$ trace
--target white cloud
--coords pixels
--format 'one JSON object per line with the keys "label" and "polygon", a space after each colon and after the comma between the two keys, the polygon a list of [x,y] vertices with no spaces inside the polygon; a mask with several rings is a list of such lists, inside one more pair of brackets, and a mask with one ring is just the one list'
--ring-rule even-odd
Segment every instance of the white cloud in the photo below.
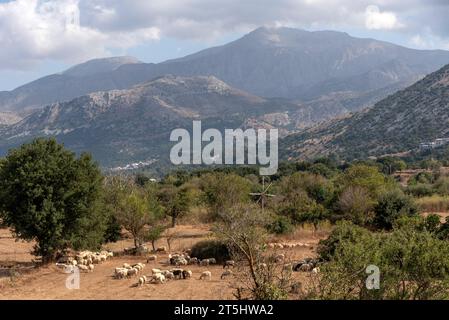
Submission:
{"label": "white cloud", "polygon": [[19,0],[0,4],[0,42],[2,46],[0,53],[0,69],[24,69],[42,60],[63,60],[72,62],[84,60],[92,57],[108,55],[108,48],[128,48],[148,39],[159,39],[159,29],[148,27],[138,29],[131,32],[123,32],[119,31],[106,33],[80,24],[79,0],[55,0],[49,1],[27,0]]}
{"label": "white cloud", "polygon": [[384,29],[388,30],[403,27],[398,21],[396,15],[392,12],[381,12],[379,6],[371,5],[366,8],[365,15],[366,21],[365,19],[366,28],[372,30],[380,30]]}

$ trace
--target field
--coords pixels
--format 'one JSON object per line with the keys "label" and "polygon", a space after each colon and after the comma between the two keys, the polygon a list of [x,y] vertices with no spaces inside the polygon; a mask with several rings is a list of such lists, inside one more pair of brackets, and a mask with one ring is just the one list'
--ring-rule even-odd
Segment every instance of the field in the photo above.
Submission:
{"label": "field", "polygon": [[[113,278],[113,269],[126,263],[146,262],[145,257],[125,256],[116,256],[96,266],[93,273],[81,273],[80,290],[69,290],[64,286],[68,275],[54,265],[38,268],[31,268],[33,256],[29,253],[33,244],[22,242],[16,242],[8,230],[3,228],[0,232],[0,265],[2,272],[0,276],[0,299],[118,299],[122,300],[159,299],[177,300],[188,299],[205,299],[222,300],[233,299],[233,279],[219,280],[223,269],[220,265],[207,267],[189,266],[193,273],[192,280],[175,280],[162,284],[147,284],[141,287],[136,286],[137,278],[118,280]],[[314,256],[315,247],[319,240],[325,237],[328,232],[322,231],[314,235],[310,230],[298,229],[295,233],[287,237],[272,240],[286,242],[295,241],[307,243],[311,246],[282,250],[291,259],[298,259]],[[186,225],[169,230],[177,237],[171,242],[173,252],[190,247],[196,242],[210,237],[209,226],[205,225],[196,226]],[[158,262],[147,264],[142,274],[149,275],[152,268],[170,268],[167,264],[167,255],[158,255]],[[132,246],[132,241],[128,239],[106,246],[106,248],[118,252],[123,251],[124,248]],[[211,280],[199,280],[201,271],[210,270],[213,276]],[[294,273],[295,279],[301,280],[308,275],[304,273]],[[166,239],[160,239],[158,245],[166,245]]]}

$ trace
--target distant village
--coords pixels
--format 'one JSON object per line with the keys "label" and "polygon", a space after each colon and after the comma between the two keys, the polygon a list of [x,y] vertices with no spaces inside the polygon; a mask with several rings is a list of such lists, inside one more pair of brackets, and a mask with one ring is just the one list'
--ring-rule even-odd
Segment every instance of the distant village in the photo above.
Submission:
{"label": "distant village", "polygon": [[127,164],[122,167],[119,166],[119,167],[112,168],[111,171],[123,171],[134,170],[144,168],[156,162],[157,161],[156,159],[152,159],[147,161],[142,161],[134,163]]}
{"label": "distant village", "polygon": [[435,140],[434,141],[421,143],[419,145],[419,149],[422,150],[428,150],[436,148],[447,144],[448,142],[449,144],[449,138],[439,138]]}

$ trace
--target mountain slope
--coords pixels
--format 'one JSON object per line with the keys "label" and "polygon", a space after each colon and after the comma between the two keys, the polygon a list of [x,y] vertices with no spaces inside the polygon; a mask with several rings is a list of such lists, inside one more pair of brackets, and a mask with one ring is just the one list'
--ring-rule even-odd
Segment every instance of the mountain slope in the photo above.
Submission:
{"label": "mountain slope", "polygon": [[[186,57],[157,64],[145,64],[129,58],[121,58],[118,63],[110,59],[103,61],[91,61],[60,74],[48,76],[16,89],[8,93],[0,94],[0,109],[25,113],[28,109],[44,106],[51,103],[68,100],[93,92],[117,89],[126,89],[136,85],[167,74],[190,76],[212,75],[239,89],[264,97],[280,97],[305,102],[331,96],[338,97],[342,96],[360,100],[360,106],[354,106],[355,110],[370,103],[365,97],[375,95],[380,99],[390,93],[392,88],[403,88],[426,75],[449,63],[449,51],[422,51],[409,49],[388,43],[369,39],[358,39],[341,32],[323,31],[311,32],[288,28],[260,28],[237,40],[223,46],[207,49]],[[330,109],[334,104],[337,109],[343,101],[338,100],[327,102]]]}
{"label": "mountain slope", "polygon": [[287,157],[300,158],[310,158],[333,153],[347,159],[362,158],[369,156],[376,156],[407,151],[418,147],[420,143],[434,140],[440,138],[449,137],[449,64],[404,90],[398,92],[377,103],[374,107],[354,114],[346,118],[332,121],[286,138],[281,142],[283,152]]}
{"label": "mountain slope", "polygon": [[73,67],[59,74],[55,74],[47,76],[17,88],[10,92],[0,92],[0,111],[9,111],[21,114],[28,114],[37,108],[41,108],[45,105],[59,101],[66,101],[85,94],[102,90],[114,89],[121,86],[117,84],[115,79],[110,77],[109,75],[116,72],[122,66],[141,63],[137,59],[130,57],[114,57],[112,58],[96,59]]}
{"label": "mountain slope", "polygon": [[176,128],[192,128],[192,120],[202,120],[204,128],[209,127],[220,129],[244,127],[247,120],[252,119],[260,126],[269,125],[270,119],[257,120],[268,114],[272,108],[286,112],[294,110],[299,106],[282,102],[263,99],[234,88],[214,77],[187,77],[165,76],[126,90],[116,90],[92,93],[67,102],[58,102],[32,114],[20,122],[7,128],[0,129],[0,154],[4,154],[10,148],[39,136],[54,136],[69,148],[77,152],[88,151],[104,166],[122,165],[131,162],[156,158],[167,163],[169,155],[169,147],[173,145],[169,139],[170,132]]}

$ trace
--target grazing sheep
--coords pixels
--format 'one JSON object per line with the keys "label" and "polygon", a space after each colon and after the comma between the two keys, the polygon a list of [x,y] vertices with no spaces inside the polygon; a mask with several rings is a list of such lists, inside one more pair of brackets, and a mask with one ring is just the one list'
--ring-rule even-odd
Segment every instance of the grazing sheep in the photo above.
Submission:
{"label": "grazing sheep", "polygon": [[89,264],[88,267],[90,272],[93,272],[94,268],[94,265],[93,264]]}
{"label": "grazing sheep", "polygon": [[223,266],[223,269],[226,268],[234,267],[235,265],[235,261],[233,260],[228,260],[227,262],[226,260]]}
{"label": "grazing sheep", "polygon": [[89,268],[87,266],[83,265],[78,265],[78,267],[80,271],[89,272]]}
{"label": "grazing sheep", "polygon": [[278,249],[282,249],[285,247],[281,244],[277,243],[273,245],[276,246],[274,247]]}
{"label": "grazing sheep", "polygon": [[188,270],[183,270],[182,273],[183,279],[188,279],[192,277],[192,271]]}
{"label": "grazing sheep", "polygon": [[167,250],[168,249],[164,246],[160,247],[159,247],[155,250],[158,252],[166,252]]}
{"label": "grazing sheep", "polygon": [[200,277],[200,280],[205,280],[203,279],[208,278],[210,281],[211,277],[211,272],[209,271],[206,271],[202,272],[202,273]]}
{"label": "grazing sheep", "polygon": [[140,286],[144,285],[147,281],[147,280],[146,276],[143,276],[139,278],[138,282],[138,286]]}
{"label": "grazing sheep", "polygon": [[138,274],[139,272],[140,271],[136,268],[132,268],[128,270],[128,276],[133,276]]}
{"label": "grazing sheep", "polygon": [[130,269],[131,267],[131,265],[127,263],[124,263],[123,266],[123,268]]}
{"label": "grazing sheep", "polygon": [[320,272],[320,268],[318,267],[316,267],[312,269],[312,273],[317,274]]}
{"label": "grazing sheep", "polygon": [[71,262],[72,266],[77,266],[78,264],[76,260],[72,260]]}
{"label": "grazing sheep", "polygon": [[190,259],[189,262],[190,265],[197,264],[198,262],[198,258],[194,257]]}
{"label": "grazing sheep", "polygon": [[151,261],[157,261],[157,256],[156,255],[152,255],[147,258],[147,263],[149,263]]}
{"label": "grazing sheep", "polygon": [[209,266],[210,262],[209,259],[204,259],[200,261],[200,266]]}
{"label": "grazing sheep", "polygon": [[234,273],[230,270],[227,270],[223,272],[221,276],[221,278],[222,280],[227,277],[230,276],[234,275],[232,274]]}
{"label": "grazing sheep", "polygon": [[159,273],[152,275],[152,280],[153,282],[163,284],[166,280],[164,275],[160,273]]}
{"label": "grazing sheep", "polygon": [[128,276],[128,269],[124,268],[116,268],[115,273],[115,277],[119,279],[127,278]]}
{"label": "grazing sheep", "polygon": [[216,259],[214,258],[210,258],[208,259],[210,264],[216,264]]}
{"label": "grazing sheep", "polygon": [[159,269],[153,269],[151,270],[153,275],[155,274],[159,274],[163,272]]}

